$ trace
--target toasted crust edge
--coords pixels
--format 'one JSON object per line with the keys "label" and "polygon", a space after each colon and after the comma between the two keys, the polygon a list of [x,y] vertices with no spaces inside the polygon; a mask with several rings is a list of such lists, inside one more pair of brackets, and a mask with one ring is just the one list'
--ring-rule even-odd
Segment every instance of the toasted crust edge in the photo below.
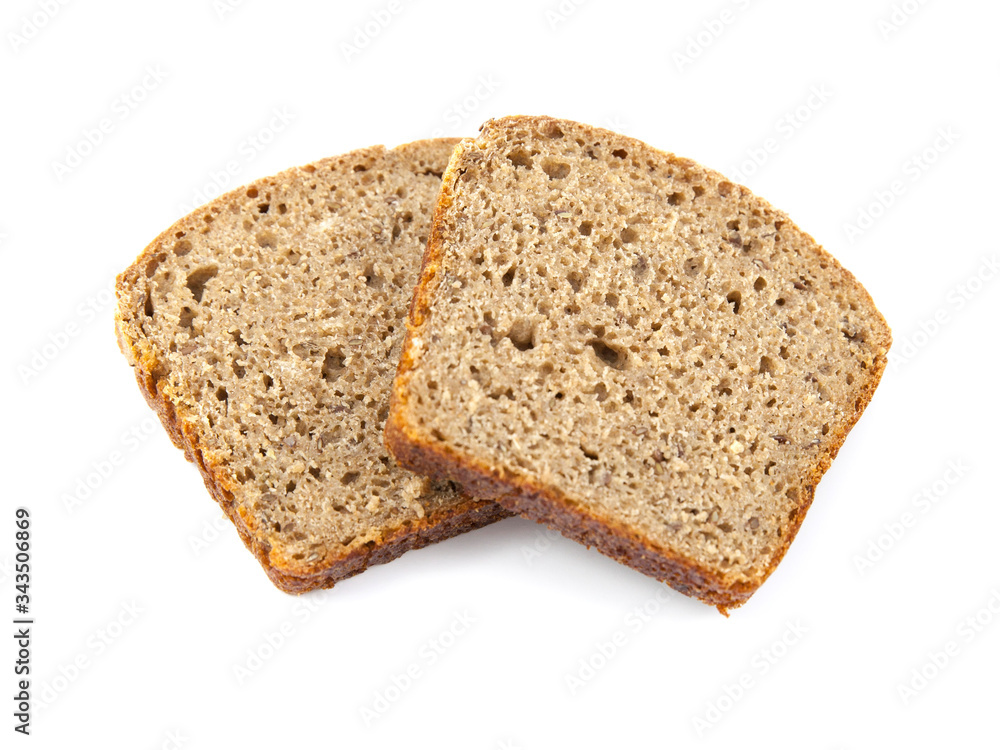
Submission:
{"label": "toasted crust edge", "polygon": [[[300,593],[319,588],[327,588],[374,565],[388,562],[407,552],[495,522],[513,514],[492,501],[468,497],[456,507],[432,513],[404,528],[389,529],[377,546],[354,549],[339,557],[325,559],[313,564],[274,564],[269,543],[255,534],[253,520],[241,514],[235,502],[235,484],[224,465],[206,459],[196,427],[179,412],[176,403],[158,377],[160,367],[152,351],[142,345],[143,337],[123,309],[129,302],[129,279],[160,251],[163,242],[188,221],[190,214],[175,222],[152,241],[128,268],[116,277],[115,333],[119,347],[132,367],[139,388],[146,401],[159,418],[175,446],[183,451],[186,459],[196,465],[210,494],[232,522],[245,546],[253,554],[276,587],[288,593]],[[195,210],[199,213],[215,205],[223,205],[248,188],[297,172],[306,166],[318,167],[332,160],[323,159],[250,182],[224,194]],[[409,143],[393,149],[406,159],[422,146],[434,143],[456,145],[459,139],[443,138]],[[386,150],[381,145],[358,151]]]}
{"label": "toasted crust edge", "polygon": [[[431,287],[444,252],[441,224],[444,214],[453,204],[461,154],[476,143],[476,139],[464,139],[456,148],[445,172],[418,283],[411,302],[407,331],[392,392],[385,432],[386,445],[401,465],[432,477],[452,479],[478,497],[493,497],[505,508],[555,529],[566,536],[689,595],[715,606],[723,614],[745,603],[778,566],[796,536],[813,501],[818,484],[872,398],[886,367],[892,332],[871,297],[857,279],[807,233],[798,230],[812,242],[818,253],[839,270],[844,280],[862,292],[877,318],[873,323],[883,353],[874,358],[867,381],[856,400],[854,414],[831,439],[807,478],[797,512],[782,542],[757,580],[730,583],[695,561],[662,548],[616,522],[583,509],[555,488],[541,487],[525,477],[508,474],[432,442],[406,421],[407,383],[413,369],[412,337],[429,315]],[[577,124],[555,118],[512,116],[486,122],[480,131],[511,121],[538,126],[548,123]],[[626,138],[672,161],[712,173],[693,161],[664,152],[635,139]],[[776,211],[770,204],[742,185],[733,185],[744,195],[750,195]]]}

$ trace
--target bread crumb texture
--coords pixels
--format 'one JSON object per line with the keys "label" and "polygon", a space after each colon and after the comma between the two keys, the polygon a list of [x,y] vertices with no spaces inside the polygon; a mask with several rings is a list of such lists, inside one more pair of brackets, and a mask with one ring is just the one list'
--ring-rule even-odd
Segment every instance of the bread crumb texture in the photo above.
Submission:
{"label": "bread crumb texture", "polygon": [[413,465],[434,464],[452,478],[488,478],[498,490],[516,491],[503,503],[723,608],[744,602],[777,564],[802,521],[816,484],[870,398],[884,368],[891,333],[863,286],[781,212],[715,171],[606,130],[552,118],[516,117],[487,122],[477,139],[463,141],[450,162],[397,385],[390,427],[390,446]]}
{"label": "bread crumb texture", "polygon": [[391,151],[378,146],[290,170],[229,193],[185,217],[164,233],[119,277],[117,323],[120,345],[134,366],[140,384],[176,442],[201,469],[209,487],[278,585],[292,591],[326,585],[414,547],[505,515],[491,503],[473,502],[446,482],[432,482],[400,468],[384,448],[382,433],[411,290],[416,280],[442,175],[456,141],[423,141]]}

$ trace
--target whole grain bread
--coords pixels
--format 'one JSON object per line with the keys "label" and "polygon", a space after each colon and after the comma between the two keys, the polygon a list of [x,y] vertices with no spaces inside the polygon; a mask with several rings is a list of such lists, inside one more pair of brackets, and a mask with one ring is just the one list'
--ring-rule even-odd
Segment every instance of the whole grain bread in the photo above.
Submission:
{"label": "whole grain bread", "polygon": [[820,479],[876,389],[886,362],[891,333],[864,288],[808,235],[774,207],[716,172],[610,131],[546,117],[513,117],[487,122],[478,138],[462,141],[449,162],[412,308],[386,429],[387,445],[405,467],[458,482],[479,497],[501,496],[501,504],[726,611],[745,602],[776,567],[800,527]]}
{"label": "whole grain bread", "polygon": [[400,468],[384,449],[382,431],[410,293],[416,279],[441,178],[455,140],[421,141],[389,151],[379,145],[289,170],[225,194],[166,229],[118,279],[116,324],[120,348],[133,366],[141,390],[180,449],[198,466],[209,489],[276,586],[291,593],[324,587],[405,552],[496,520],[509,514],[494,502],[472,499],[447,482],[431,482]]}

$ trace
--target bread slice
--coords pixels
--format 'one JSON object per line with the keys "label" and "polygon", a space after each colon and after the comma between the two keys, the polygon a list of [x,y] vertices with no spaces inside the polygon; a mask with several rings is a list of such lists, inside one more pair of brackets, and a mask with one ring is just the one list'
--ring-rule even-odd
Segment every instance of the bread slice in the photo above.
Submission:
{"label": "bread slice", "polygon": [[454,141],[433,139],[390,150],[378,146],[294,168],[228,193],[177,222],[155,240],[117,280],[117,330],[120,347],[133,366],[139,386],[175,442],[200,469],[206,485],[278,588],[293,593],[326,586],[407,551],[495,521],[508,514],[493,502],[472,499],[447,482],[432,483],[400,468],[386,452],[381,435],[407,308],[429,230],[431,212]]}
{"label": "bread slice", "polygon": [[512,117],[488,122],[477,139],[460,143],[446,172],[394,388],[386,442],[404,467],[457,481],[479,497],[505,495],[501,504],[724,610],[745,602],[780,562],[812,501],[817,484],[872,395],[885,366],[891,332],[861,284],[784,214],[716,172],[610,131],[546,117]]}

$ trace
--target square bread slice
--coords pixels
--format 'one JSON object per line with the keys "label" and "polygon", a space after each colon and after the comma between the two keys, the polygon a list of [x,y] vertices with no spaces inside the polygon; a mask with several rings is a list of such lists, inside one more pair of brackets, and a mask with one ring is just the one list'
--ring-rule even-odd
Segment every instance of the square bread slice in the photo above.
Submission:
{"label": "square bread slice", "polygon": [[431,211],[455,140],[418,141],[391,151],[379,146],[294,168],[223,195],[168,228],[118,278],[116,323],[119,346],[133,367],[138,384],[175,443],[200,470],[207,487],[272,580],[281,589],[293,593],[326,586],[411,550],[510,515],[492,501],[472,499],[447,482],[433,483],[400,468],[384,449],[383,429],[410,296],[430,228]]}
{"label": "square bread slice", "polygon": [[715,171],[606,130],[544,117],[513,117],[487,122],[478,138],[462,141],[449,163],[413,305],[387,423],[387,444],[402,465],[430,475],[457,481],[479,497],[504,496],[499,503],[724,610],[744,603],[776,567],[803,521],[818,482],[871,397],[885,366],[891,333],[863,286],[783,213]]}

